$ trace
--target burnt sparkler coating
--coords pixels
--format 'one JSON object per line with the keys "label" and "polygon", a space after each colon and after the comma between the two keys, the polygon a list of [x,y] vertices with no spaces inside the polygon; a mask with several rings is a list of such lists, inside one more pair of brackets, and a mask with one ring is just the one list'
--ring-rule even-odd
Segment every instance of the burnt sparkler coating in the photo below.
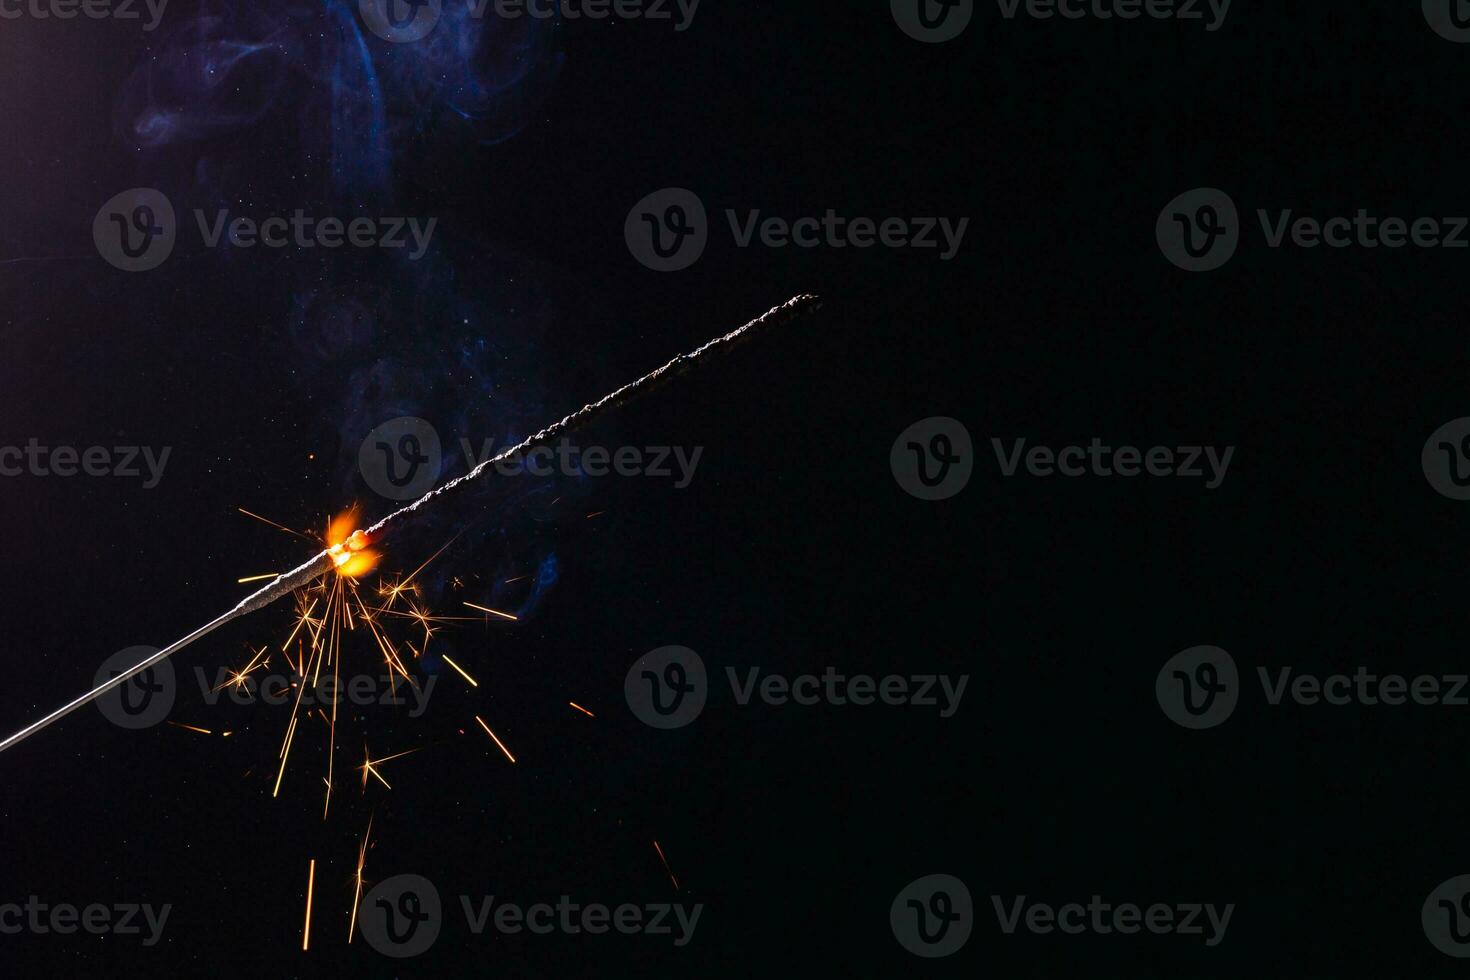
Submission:
{"label": "burnt sparkler coating", "polygon": [[500,463],[526,455],[574,431],[599,416],[627,404],[719,354],[725,353],[774,327],[786,324],[821,307],[819,298],[802,293],[738,329],[710,341],[695,350],[676,357],[654,371],[567,416],[490,459],[481,462],[468,473],[442,485],[367,528],[353,533],[348,540],[321,552],[294,569],[275,578],[222,615],[0,742],[0,753],[158,663],[230,621],[259,610],[312,583],[341,564],[345,548],[353,552],[380,542],[432,501],[482,477],[487,470]]}
{"label": "burnt sparkler coating", "polygon": [[635,381],[582,408],[489,459],[484,460],[466,474],[446,483],[367,528],[365,533],[371,542],[379,542],[397,525],[436,498],[452,493],[463,485],[478,479],[489,469],[501,463],[522,457],[576,430],[598,416],[626,404],[690,370],[704,359],[726,352],[772,328],[789,322],[820,307],[820,299],[814,295],[802,294],[771,310],[759,318],[688,353],[680,355]]}

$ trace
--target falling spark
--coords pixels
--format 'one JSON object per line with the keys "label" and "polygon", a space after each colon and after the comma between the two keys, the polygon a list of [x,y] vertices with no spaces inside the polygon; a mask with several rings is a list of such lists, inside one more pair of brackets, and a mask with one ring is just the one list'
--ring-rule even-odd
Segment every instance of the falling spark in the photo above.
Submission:
{"label": "falling spark", "polygon": [[177,722],[170,720],[168,723],[177,727],[196,732],[212,736],[213,732],[207,729]]}
{"label": "falling spark", "polygon": [[354,877],[355,881],[355,890],[350,919],[348,944],[351,944],[355,930],[355,924],[364,881],[363,874],[365,859],[371,837],[373,817],[370,815],[368,826],[360,846],[358,859]]}
{"label": "falling spark", "polygon": [[273,579],[277,577],[279,573],[273,573],[264,574],[245,577],[237,579],[237,584],[242,584],[269,579]]}
{"label": "falling spark", "polygon": [[680,890],[677,879],[674,874],[657,841],[653,840],[653,845],[666,871],[669,875],[676,891]]}
{"label": "falling spark", "polygon": [[590,717],[596,717],[593,713],[574,702],[568,702],[569,705],[578,711]]}
{"label": "falling spark", "polygon": [[236,507],[240,513],[267,524],[278,529],[297,536],[312,540],[311,536],[277,523],[243,508]]}
{"label": "falling spark", "polygon": [[484,721],[476,714],[476,720],[492,739],[511,762],[516,764],[516,759]]}
{"label": "falling spark", "polygon": [[469,675],[456,663],[447,655],[442,655],[442,659],[447,663],[467,681],[471,686],[475,687],[479,686],[477,681]]}
{"label": "falling spark", "polygon": [[305,920],[302,945],[302,951],[309,950],[309,943],[314,884],[315,858],[310,859],[308,889],[306,901]]}
{"label": "falling spark", "polygon": [[471,602],[464,603],[472,609],[477,609],[484,613],[488,613],[493,616],[498,616],[502,619],[507,619],[516,624],[522,620],[519,616],[513,616],[509,613],[502,612],[498,609],[492,609],[487,606],[478,606]]}

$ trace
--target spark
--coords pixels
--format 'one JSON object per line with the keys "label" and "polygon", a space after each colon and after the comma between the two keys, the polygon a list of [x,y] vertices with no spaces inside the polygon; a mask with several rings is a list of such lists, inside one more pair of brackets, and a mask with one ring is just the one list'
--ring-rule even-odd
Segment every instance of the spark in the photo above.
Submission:
{"label": "spark", "polygon": [[305,921],[302,944],[302,950],[306,952],[309,948],[309,943],[314,884],[315,858],[310,859],[308,887],[306,902]]}
{"label": "spark", "polygon": [[272,572],[264,574],[245,577],[237,579],[237,584],[242,584],[269,579],[273,579],[277,577],[279,573]]}
{"label": "spark", "polygon": [[447,663],[467,681],[471,686],[475,687],[479,686],[477,681],[469,675],[456,663],[447,655],[442,655],[442,659]]}
{"label": "spark", "polygon": [[226,681],[213,689],[212,693],[217,692],[228,686],[233,686],[239,689],[244,689],[249,674],[258,666],[268,666],[268,659],[262,663],[261,659],[265,654],[266,648],[262,647],[260,651],[256,651],[252,660],[241,670],[231,672]]}
{"label": "spark", "polygon": [[210,730],[169,720],[168,723],[177,727],[204,734],[209,735],[214,734]]}
{"label": "spark", "polygon": [[391,790],[391,786],[376,768],[379,765],[401,758],[420,750],[415,748],[377,759],[372,759],[366,745],[364,745],[365,762],[357,768],[363,773],[362,784],[365,791],[369,775],[377,779],[386,787]]}
{"label": "spark", "polygon": [[468,607],[510,621],[520,621],[517,616],[465,601],[463,604]]}
{"label": "spark", "polygon": [[355,924],[364,881],[363,874],[365,859],[371,837],[373,819],[370,814],[369,822],[360,846],[358,859],[354,876],[355,884],[355,890],[350,919],[348,944],[351,944],[355,930]]}
{"label": "spark", "polygon": [[516,763],[516,759],[484,721],[477,715],[475,715],[476,720],[492,739],[506,756],[512,764]]}
{"label": "spark", "polygon": [[655,839],[653,845],[666,871],[669,875],[676,891],[679,891],[679,885],[676,877],[672,871],[670,866],[661,848]]}
{"label": "spark", "polygon": [[575,709],[590,717],[596,717],[593,713],[574,702],[569,701],[568,704]]}
{"label": "spark", "polygon": [[309,535],[285,526],[243,508],[237,507],[237,510],[241,513],[290,534],[310,540],[315,540]]}

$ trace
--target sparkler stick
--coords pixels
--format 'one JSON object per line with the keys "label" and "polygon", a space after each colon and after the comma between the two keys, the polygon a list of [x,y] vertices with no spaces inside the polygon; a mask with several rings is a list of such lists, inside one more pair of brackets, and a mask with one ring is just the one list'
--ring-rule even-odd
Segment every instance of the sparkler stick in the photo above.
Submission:
{"label": "sparkler stick", "polygon": [[453,493],[483,476],[491,467],[545,447],[609,411],[625,405],[718,354],[724,353],[764,332],[815,310],[821,305],[816,296],[805,294],[796,296],[748,324],[673,359],[643,377],[590,404],[472,468],[468,473],[448,482],[347,539],[323,551],[292,570],[279,575],[257,591],[241,600],[234,608],[0,742],[0,753],[169,657],[234,619],[253,613],[308,585],[347,561],[369,544],[379,543],[395,529],[408,523],[411,516],[435,499]]}

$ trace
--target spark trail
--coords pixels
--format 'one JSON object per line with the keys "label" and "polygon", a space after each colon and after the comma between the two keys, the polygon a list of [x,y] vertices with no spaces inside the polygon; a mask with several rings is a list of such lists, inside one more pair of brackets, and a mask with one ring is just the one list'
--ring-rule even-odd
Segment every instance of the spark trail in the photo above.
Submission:
{"label": "spark trail", "polygon": [[346,541],[329,547],[294,569],[278,575],[262,588],[241,600],[235,607],[0,742],[0,752],[4,751],[185,648],[229,622],[259,610],[304,587],[352,559],[352,554],[370,545],[378,545],[402,527],[408,525],[413,515],[443,496],[451,496],[499,464],[523,456],[568,435],[598,417],[627,404],[718,355],[724,353],[770,329],[792,321],[819,308],[819,297],[803,293],[735,330],[675,358],[641,378],[593,402],[478,465],[464,475],[446,483],[387,516],[365,530],[356,532]]}

